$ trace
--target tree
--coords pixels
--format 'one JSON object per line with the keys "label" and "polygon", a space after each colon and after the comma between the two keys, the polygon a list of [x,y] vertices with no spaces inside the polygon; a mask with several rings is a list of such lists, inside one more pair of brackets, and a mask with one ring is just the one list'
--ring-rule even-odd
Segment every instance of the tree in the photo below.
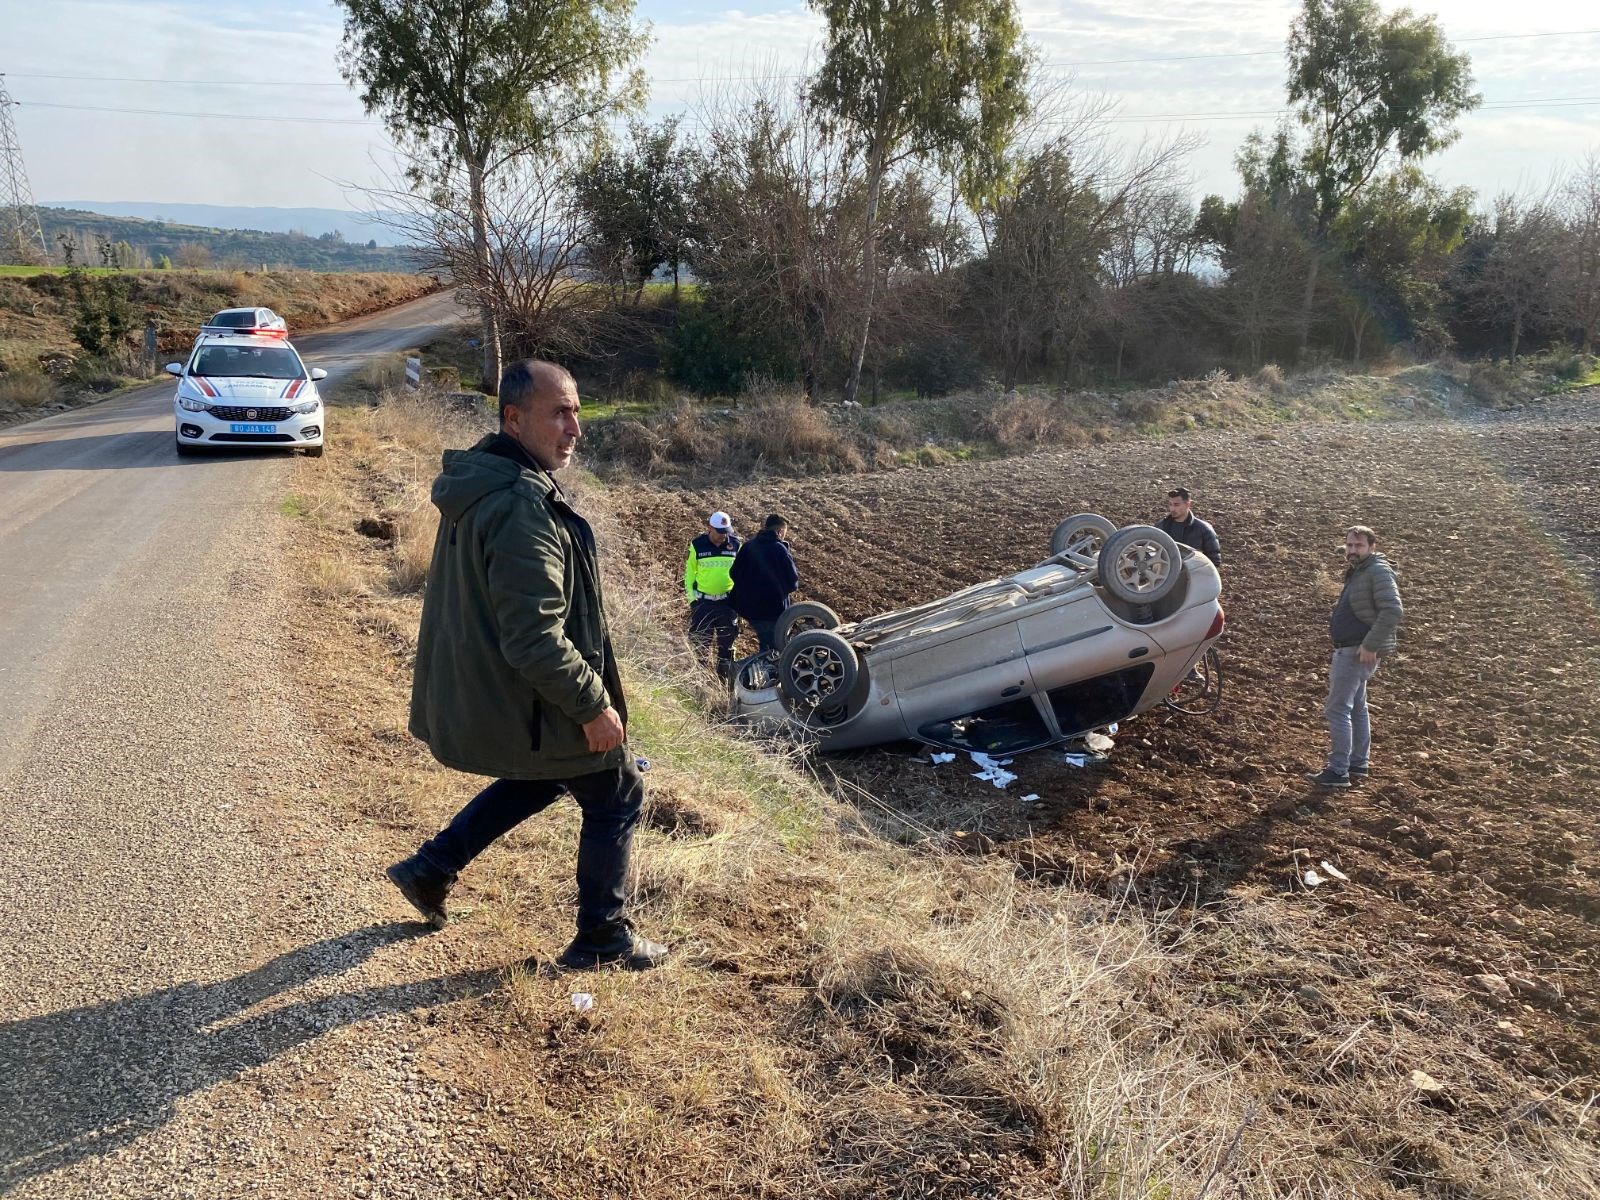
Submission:
{"label": "tree", "polygon": [[1305,355],[1320,265],[1330,230],[1347,204],[1390,162],[1410,163],[1452,144],[1458,135],[1453,121],[1482,100],[1473,90],[1469,56],[1451,50],[1434,18],[1403,9],[1385,18],[1374,0],[1305,0],[1291,30],[1288,45],[1288,96],[1309,139],[1299,163],[1311,198],[1310,234],[1312,251],[1301,306],[1298,352]]}
{"label": "tree", "polygon": [[1558,213],[1548,197],[1526,198],[1504,193],[1496,199],[1493,215],[1481,218],[1477,250],[1463,290],[1470,308],[1493,326],[1500,326],[1507,334],[1509,358],[1514,365],[1526,335],[1533,328],[1559,313],[1559,298],[1555,283],[1563,233]]}
{"label": "tree", "polygon": [[497,389],[502,363],[501,324],[488,283],[497,275],[489,233],[490,192],[497,172],[515,160],[594,127],[605,117],[635,108],[642,95],[642,77],[627,69],[643,50],[648,36],[632,26],[633,0],[339,0],[346,13],[341,69],[369,112],[380,114],[394,137],[413,149],[413,182],[427,185],[449,211],[459,206],[448,197],[459,188],[458,173],[465,173],[465,208],[470,218],[475,268],[464,284],[479,306],[483,322],[483,383],[489,392]]}
{"label": "tree", "polygon": [[810,0],[827,24],[825,58],[812,88],[812,98],[850,136],[865,158],[866,197],[862,238],[862,272],[866,289],[845,386],[846,400],[855,400],[869,339],[880,270],[877,259],[880,205],[885,179],[900,163],[938,156],[966,180],[969,194],[985,192],[1026,104],[1026,76],[1030,61],[1014,0]]}
{"label": "tree", "polygon": [[626,151],[608,147],[574,174],[575,199],[584,216],[592,265],[615,291],[630,292],[636,305],[649,279],[662,264],[672,269],[675,303],[687,220],[688,190],[687,157],[678,143],[677,120],[669,118],[656,127],[634,124],[630,131],[631,145]]}
{"label": "tree", "polygon": [[1558,285],[1564,313],[1578,333],[1580,350],[1586,355],[1593,353],[1600,330],[1600,151],[1592,151],[1568,181],[1561,194],[1562,217],[1566,228],[1566,249],[1558,266]]}
{"label": "tree", "polygon": [[1469,188],[1446,192],[1414,166],[1401,168],[1377,179],[1345,208],[1330,230],[1339,252],[1340,278],[1347,291],[1346,307],[1354,359],[1361,360],[1367,330],[1375,318],[1397,339],[1420,339],[1434,349],[1442,349],[1443,329],[1434,317],[1442,295],[1441,286],[1471,219],[1473,196]]}

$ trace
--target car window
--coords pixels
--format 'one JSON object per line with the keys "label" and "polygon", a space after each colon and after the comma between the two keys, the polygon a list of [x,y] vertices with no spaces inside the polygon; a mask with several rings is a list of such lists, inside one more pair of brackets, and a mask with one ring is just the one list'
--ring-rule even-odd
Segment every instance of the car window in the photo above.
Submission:
{"label": "car window", "polygon": [[917,730],[920,737],[933,743],[957,749],[994,754],[1014,754],[1041,747],[1054,739],[1032,697],[1025,697],[961,717],[925,724]]}
{"label": "car window", "polygon": [[237,328],[252,328],[256,326],[256,318],[254,310],[235,312],[223,312],[216,314],[208,324],[214,327]]}
{"label": "car window", "polygon": [[304,377],[304,370],[294,350],[282,345],[250,346],[213,346],[205,346],[196,354],[190,369],[191,374],[212,377],[257,377],[277,379],[295,379]]}
{"label": "car window", "polygon": [[1122,720],[1134,710],[1154,671],[1154,663],[1148,662],[1051,690],[1047,695],[1063,736],[1077,735]]}

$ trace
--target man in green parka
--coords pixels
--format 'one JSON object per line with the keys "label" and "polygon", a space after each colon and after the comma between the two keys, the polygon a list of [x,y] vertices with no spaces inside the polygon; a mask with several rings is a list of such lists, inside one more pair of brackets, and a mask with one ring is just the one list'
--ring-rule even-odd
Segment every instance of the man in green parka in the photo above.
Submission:
{"label": "man in green parka", "polygon": [[528,360],[509,366],[500,383],[500,431],[465,451],[447,451],[431,494],[440,515],[419,629],[409,729],[449,768],[496,778],[441,831],[386,874],[433,928],[444,927],[446,898],[460,871],[496,839],[569,792],[583,811],[577,866],[577,935],[558,961],[575,970],[615,964],[641,970],[664,962],[668,949],[637,934],[624,914],[629,853],[644,798],[643,781],[625,741],[626,705],[606,625],[595,541],[590,525],[570,506],[553,474],[570,463],[580,432],[577,388],[569,372],[552,363]]}

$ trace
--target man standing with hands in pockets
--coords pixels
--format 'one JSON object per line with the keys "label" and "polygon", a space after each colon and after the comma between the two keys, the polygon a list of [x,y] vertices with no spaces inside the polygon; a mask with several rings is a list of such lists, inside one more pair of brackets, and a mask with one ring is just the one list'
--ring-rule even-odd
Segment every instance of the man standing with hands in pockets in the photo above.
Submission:
{"label": "man standing with hands in pockets", "polygon": [[1364,779],[1368,776],[1371,736],[1366,687],[1382,659],[1396,651],[1403,609],[1394,570],[1384,555],[1375,551],[1376,535],[1371,528],[1359,524],[1347,530],[1345,544],[1347,568],[1340,596],[1330,617],[1329,627],[1333,648],[1325,713],[1330,727],[1331,749],[1325,769],[1307,775],[1311,782],[1324,788],[1349,788],[1352,777]]}

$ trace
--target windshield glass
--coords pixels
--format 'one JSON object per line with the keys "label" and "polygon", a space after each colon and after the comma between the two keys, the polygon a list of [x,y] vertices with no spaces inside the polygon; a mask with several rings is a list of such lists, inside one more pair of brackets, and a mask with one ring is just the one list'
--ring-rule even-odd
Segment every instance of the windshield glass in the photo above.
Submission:
{"label": "windshield glass", "polygon": [[217,313],[208,324],[213,327],[242,328],[252,328],[256,326],[257,310],[231,310]]}
{"label": "windshield glass", "polygon": [[256,377],[276,379],[295,379],[304,377],[304,370],[296,354],[291,348],[281,345],[255,346],[213,346],[203,347],[196,355],[191,366],[191,374],[212,377]]}

